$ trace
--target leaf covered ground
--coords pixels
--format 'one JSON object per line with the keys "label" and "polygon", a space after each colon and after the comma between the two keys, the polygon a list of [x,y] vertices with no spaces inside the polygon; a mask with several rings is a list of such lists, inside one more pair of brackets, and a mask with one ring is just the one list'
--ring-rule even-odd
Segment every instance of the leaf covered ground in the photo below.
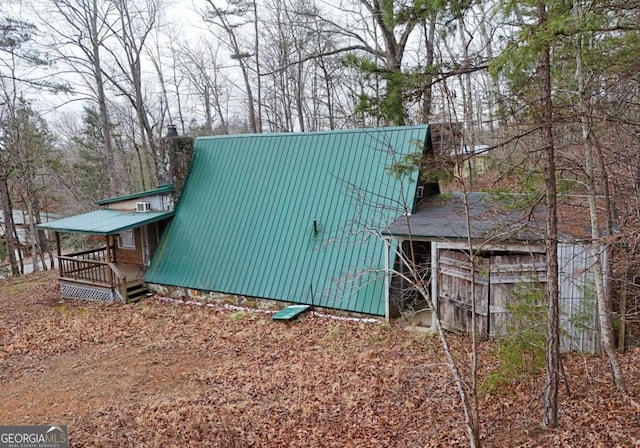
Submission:
{"label": "leaf covered ground", "polygon": [[[167,446],[272,447],[449,447],[466,445],[457,398],[437,340],[429,335],[403,331],[401,325],[342,321],[310,314],[293,323],[274,322],[263,313],[175,303],[152,298],[127,306],[60,299],[54,275],[36,274],[28,277],[0,282],[0,424],[67,424],[72,447],[163,447]],[[631,392],[623,396],[612,390],[605,358],[572,354],[563,358],[571,395],[563,389],[561,396],[561,428],[545,431],[539,428],[542,374],[533,376],[480,398],[483,446],[487,447],[640,447],[640,349],[620,356]],[[496,367],[492,343],[481,343],[482,377]],[[452,347],[464,365],[468,356],[468,340],[451,336]]]}

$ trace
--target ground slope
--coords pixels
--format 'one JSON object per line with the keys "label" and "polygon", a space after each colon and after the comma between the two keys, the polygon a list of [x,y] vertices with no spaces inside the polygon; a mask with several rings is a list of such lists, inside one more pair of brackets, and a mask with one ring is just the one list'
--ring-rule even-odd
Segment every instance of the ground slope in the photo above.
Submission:
{"label": "ground slope", "polygon": [[[459,409],[436,339],[428,336],[405,332],[399,326],[339,321],[309,314],[296,323],[275,323],[264,314],[167,302],[154,298],[128,306],[60,300],[53,275],[36,275],[0,283],[0,424],[68,424],[71,446],[138,447],[174,446],[389,447],[444,447],[465,445]],[[623,397],[611,391],[605,359],[572,355],[564,360],[571,388],[571,398],[563,391],[560,430],[544,431],[539,428],[541,376],[531,378],[499,394],[481,397],[484,447],[518,446],[622,447],[640,446],[640,351],[636,350],[621,357],[632,393]],[[484,375],[496,364],[486,342],[481,348]],[[467,341],[452,337],[453,347],[464,357]]]}

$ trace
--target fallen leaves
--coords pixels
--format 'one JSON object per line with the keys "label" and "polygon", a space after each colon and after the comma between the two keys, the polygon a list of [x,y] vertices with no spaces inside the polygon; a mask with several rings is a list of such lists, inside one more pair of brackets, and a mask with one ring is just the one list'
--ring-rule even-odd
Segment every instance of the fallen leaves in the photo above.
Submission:
{"label": "fallen leaves", "polygon": [[[55,278],[37,274],[31,287],[0,282],[0,363],[0,422],[4,424],[68,424],[72,446],[209,446],[232,447],[270,446],[295,447],[441,447],[466,446],[457,398],[436,339],[429,336],[404,332],[399,326],[333,320],[308,314],[298,323],[272,322],[267,314],[172,303],[151,299],[127,306],[59,300]],[[539,429],[541,376],[530,378],[499,394],[481,397],[483,443],[486,447],[640,446],[640,414],[638,406],[640,351],[621,356],[632,394],[620,397],[610,388],[605,359],[592,356],[568,355],[564,361],[572,389],[571,397],[561,396],[561,428],[550,432]],[[481,343],[482,377],[495,365],[490,343]],[[451,336],[451,344],[461,360],[468,356],[468,340]]]}

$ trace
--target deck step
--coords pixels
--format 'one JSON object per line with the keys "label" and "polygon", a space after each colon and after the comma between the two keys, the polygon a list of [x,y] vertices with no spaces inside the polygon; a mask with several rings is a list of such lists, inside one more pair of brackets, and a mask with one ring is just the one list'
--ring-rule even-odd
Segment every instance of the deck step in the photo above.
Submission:
{"label": "deck step", "polygon": [[138,301],[148,296],[149,294],[149,290],[146,284],[142,282],[137,282],[127,286],[127,301],[129,303]]}

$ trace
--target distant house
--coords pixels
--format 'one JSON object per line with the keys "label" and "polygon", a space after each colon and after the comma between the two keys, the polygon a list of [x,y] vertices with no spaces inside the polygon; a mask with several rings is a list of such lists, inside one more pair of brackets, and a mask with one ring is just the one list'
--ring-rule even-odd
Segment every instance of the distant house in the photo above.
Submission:
{"label": "distant house", "polygon": [[[15,210],[14,208],[12,215],[14,224],[16,229],[17,237],[21,247],[29,247],[31,243],[31,239],[29,233],[29,226],[32,221],[29,213],[25,210]],[[61,215],[42,211],[44,212],[40,212],[40,220],[45,223],[62,218]],[[0,209],[0,237],[5,237],[6,227],[4,213]]]}
{"label": "distant house", "polygon": [[455,173],[459,173],[464,178],[469,178],[472,173],[474,177],[483,174],[489,169],[490,161],[491,149],[488,145],[482,144],[471,146],[463,143],[460,147],[451,151],[450,156],[454,161],[455,165],[454,167]]}
{"label": "distant house", "polygon": [[[99,210],[41,224],[37,226],[54,232],[58,250],[60,285],[61,295],[66,298],[80,298],[92,300],[128,302],[137,299],[146,293],[147,289],[143,282],[144,273],[152,258],[160,237],[173,214],[173,186],[165,185],[156,189],[98,201]],[[80,233],[102,237],[105,245],[96,249],[62,255],[60,248],[60,233]]]}

